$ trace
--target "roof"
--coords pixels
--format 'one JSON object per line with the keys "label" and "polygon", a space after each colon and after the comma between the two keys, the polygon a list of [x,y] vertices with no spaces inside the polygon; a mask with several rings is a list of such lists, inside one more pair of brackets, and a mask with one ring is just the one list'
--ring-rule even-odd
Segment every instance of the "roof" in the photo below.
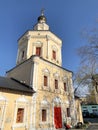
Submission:
{"label": "roof", "polygon": [[72,71],[62,67],[63,66],[60,66],[47,60],[41,57],[36,55],[32,55],[29,59],[27,59],[19,64],[17,65],[13,68],[5,72],[7,73],[11,71],[19,66],[24,63],[31,59],[31,58],[38,57],[42,60],[51,64],[60,68],[73,74],[73,72]]}
{"label": "roof", "polygon": [[34,93],[34,90],[29,86],[24,83],[22,83],[19,81],[13,78],[3,77],[0,76],[0,88],[13,90],[16,91],[30,93]]}

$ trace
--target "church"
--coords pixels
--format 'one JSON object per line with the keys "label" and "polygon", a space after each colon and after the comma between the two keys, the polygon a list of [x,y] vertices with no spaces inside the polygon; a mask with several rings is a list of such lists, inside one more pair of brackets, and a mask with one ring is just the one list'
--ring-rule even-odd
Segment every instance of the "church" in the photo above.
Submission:
{"label": "church", "polygon": [[17,62],[15,67],[10,70],[6,72],[6,77],[0,77],[0,130],[49,130],[62,129],[65,122],[72,125],[79,121],[83,122],[81,111],[79,108],[80,116],[78,113],[79,119],[78,121],[76,117],[76,113],[77,115],[76,109],[74,92],[72,80],[72,71],[66,69],[62,67],[62,40],[52,32],[51,32],[45,16],[43,10],[37,20],[37,21],[32,30],[27,31],[19,38],[18,43]]}

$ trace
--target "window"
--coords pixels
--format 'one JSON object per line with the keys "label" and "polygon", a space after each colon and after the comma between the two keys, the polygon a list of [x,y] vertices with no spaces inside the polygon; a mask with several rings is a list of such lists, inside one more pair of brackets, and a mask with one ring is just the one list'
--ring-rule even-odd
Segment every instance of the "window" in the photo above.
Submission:
{"label": "window", "polygon": [[46,115],[46,109],[42,109],[42,120],[43,122],[47,121],[46,118],[47,120]]}
{"label": "window", "polygon": [[98,108],[96,106],[92,106],[92,108]]}
{"label": "window", "polygon": [[41,47],[36,47],[36,55],[39,56],[41,55]]}
{"label": "window", "polygon": [[86,108],[88,107],[84,107],[82,108]]}
{"label": "window", "polygon": [[42,101],[41,100],[40,113],[40,124],[45,124],[43,123],[48,124],[49,123],[50,111],[49,113],[50,109],[50,104],[47,100],[45,96],[44,97]]}
{"label": "window", "polygon": [[67,117],[70,117],[70,108],[67,108]]}
{"label": "window", "polygon": [[44,76],[44,86],[48,86],[48,77],[46,76]]}
{"label": "window", "polygon": [[64,83],[64,91],[66,91],[66,83]]}
{"label": "window", "polygon": [[52,56],[55,61],[56,59],[56,51],[53,50],[52,52]]}
{"label": "window", "polygon": [[58,80],[55,79],[55,89],[58,89]]}
{"label": "window", "polygon": [[23,123],[24,113],[24,108],[18,108],[17,112],[17,116],[16,123]]}
{"label": "window", "polygon": [[25,55],[25,51],[22,51],[22,59],[23,59]]}

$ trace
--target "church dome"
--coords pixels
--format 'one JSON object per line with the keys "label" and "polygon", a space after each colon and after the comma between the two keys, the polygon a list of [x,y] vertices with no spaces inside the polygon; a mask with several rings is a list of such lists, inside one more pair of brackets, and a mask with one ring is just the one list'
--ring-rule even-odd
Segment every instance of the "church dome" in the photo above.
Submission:
{"label": "church dome", "polygon": [[38,23],[46,23],[46,21],[47,21],[45,16],[44,15],[44,9],[42,9],[41,12],[41,16],[38,17]]}
{"label": "church dome", "polygon": [[43,15],[42,15],[38,17],[38,22],[41,23],[46,23],[46,17]]}

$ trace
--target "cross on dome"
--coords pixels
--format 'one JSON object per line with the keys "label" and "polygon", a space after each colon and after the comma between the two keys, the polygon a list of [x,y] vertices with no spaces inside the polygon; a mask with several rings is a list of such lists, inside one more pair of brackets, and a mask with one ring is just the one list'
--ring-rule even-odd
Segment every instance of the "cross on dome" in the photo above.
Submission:
{"label": "cross on dome", "polygon": [[45,9],[43,7],[41,10],[41,16],[44,16],[44,13]]}

